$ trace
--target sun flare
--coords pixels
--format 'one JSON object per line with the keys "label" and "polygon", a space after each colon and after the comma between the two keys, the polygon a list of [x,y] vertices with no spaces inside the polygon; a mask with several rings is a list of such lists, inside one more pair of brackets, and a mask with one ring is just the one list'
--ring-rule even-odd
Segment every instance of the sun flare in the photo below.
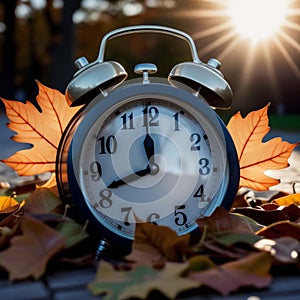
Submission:
{"label": "sun flare", "polygon": [[246,38],[255,43],[263,39],[268,38],[276,34],[279,29],[284,25],[288,11],[289,0],[230,0],[228,3],[228,13],[231,18],[231,22],[236,31],[242,38]]}

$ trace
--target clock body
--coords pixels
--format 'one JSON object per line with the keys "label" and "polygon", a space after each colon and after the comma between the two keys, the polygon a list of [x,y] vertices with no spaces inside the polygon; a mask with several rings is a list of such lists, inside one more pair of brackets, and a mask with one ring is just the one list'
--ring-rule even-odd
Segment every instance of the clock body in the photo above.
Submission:
{"label": "clock body", "polygon": [[129,248],[134,236],[136,222],[147,222],[170,227],[180,235],[194,232],[197,228],[196,219],[211,215],[218,205],[229,210],[236,194],[239,182],[239,163],[233,142],[225,126],[216,113],[200,95],[196,96],[187,90],[172,86],[167,82],[156,82],[146,83],[141,80],[123,84],[107,94],[95,96],[85,107],[80,110],[70,123],[62,138],[57,156],[57,183],[62,198],[72,206],[77,218],[89,221],[93,229],[104,239],[110,243],[125,250]]}

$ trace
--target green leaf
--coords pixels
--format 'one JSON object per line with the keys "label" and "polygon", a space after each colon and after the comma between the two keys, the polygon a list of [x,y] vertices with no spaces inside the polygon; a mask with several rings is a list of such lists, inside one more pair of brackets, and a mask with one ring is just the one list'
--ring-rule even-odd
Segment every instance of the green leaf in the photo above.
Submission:
{"label": "green leaf", "polygon": [[94,295],[105,294],[103,300],[120,300],[127,299],[131,297],[146,299],[148,294],[155,289],[171,299],[174,299],[178,293],[198,287],[200,285],[192,280],[182,277],[181,275],[188,267],[188,263],[166,263],[165,267],[161,270],[156,270],[149,266],[138,265],[137,267],[129,271],[117,271],[109,264],[105,262],[101,262],[95,281],[89,284],[88,287]]}
{"label": "green leaf", "polygon": [[216,240],[220,243],[227,246],[231,246],[237,243],[243,243],[252,246],[262,238],[254,234],[239,233],[235,233],[229,232],[228,233],[224,233],[215,237]]}
{"label": "green leaf", "polygon": [[88,237],[88,233],[84,230],[82,226],[75,222],[74,220],[66,218],[66,219],[57,225],[56,230],[60,232],[60,234],[64,236],[66,240],[65,245],[64,247],[68,249],[79,243]]}

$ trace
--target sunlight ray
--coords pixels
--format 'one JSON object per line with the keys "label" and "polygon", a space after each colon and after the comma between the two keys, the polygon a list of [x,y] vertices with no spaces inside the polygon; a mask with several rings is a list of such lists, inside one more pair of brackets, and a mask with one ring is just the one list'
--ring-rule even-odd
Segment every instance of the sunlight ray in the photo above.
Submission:
{"label": "sunlight ray", "polygon": [[288,10],[288,16],[299,16],[300,14],[300,8],[295,9],[297,8],[292,8]]}
{"label": "sunlight ray", "polygon": [[202,2],[206,2],[216,4],[221,4],[224,2],[221,0],[202,0]]}
{"label": "sunlight ray", "polygon": [[205,47],[201,49],[201,55],[205,55],[214,50],[218,47],[222,45],[230,40],[231,40],[234,38],[236,38],[236,34],[234,31],[230,31],[221,37],[217,39],[212,43],[209,44]]}
{"label": "sunlight ray", "polygon": [[232,53],[237,47],[240,42],[238,39],[233,39],[221,52],[217,57],[218,60],[222,62],[223,61],[224,61],[226,57]]}
{"label": "sunlight ray", "polygon": [[300,80],[300,70],[288,52],[280,40],[275,36],[274,35],[273,40],[284,58],[296,75]]}
{"label": "sunlight ray", "polygon": [[276,75],[276,70],[275,72],[274,64],[272,60],[272,56],[269,48],[266,42],[262,44],[263,48],[263,52],[265,59],[267,72],[273,94],[280,96],[280,91],[278,79]]}
{"label": "sunlight ray", "polygon": [[240,82],[238,86],[237,94],[239,95],[243,95],[246,89],[250,82],[250,79],[254,72],[253,73],[253,69],[256,64],[255,65],[255,60],[256,48],[254,47],[249,47],[249,51],[247,52],[245,60],[245,64],[243,66],[242,73],[240,77]]}
{"label": "sunlight ray", "polygon": [[226,10],[222,9],[201,9],[197,10],[193,10],[195,11],[187,10],[182,10],[179,12],[173,14],[174,17],[178,17],[197,18],[207,18],[222,17],[226,17],[227,15]]}
{"label": "sunlight ray", "polygon": [[293,47],[299,52],[300,52],[300,44],[293,38],[288,34],[282,30],[279,30],[278,33],[279,36],[281,37],[289,44]]}
{"label": "sunlight ray", "polygon": [[232,27],[233,26],[229,23],[231,22],[225,22],[227,23],[223,23],[216,25],[204,30],[202,30],[192,35],[193,39],[198,39],[209,36],[220,33],[223,31],[228,29]]}
{"label": "sunlight ray", "polygon": [[292,29],[299,31],[300,31],[300,24],[295,23],[291,21],[286,21],[284,24],[284,26],[289,28]]}

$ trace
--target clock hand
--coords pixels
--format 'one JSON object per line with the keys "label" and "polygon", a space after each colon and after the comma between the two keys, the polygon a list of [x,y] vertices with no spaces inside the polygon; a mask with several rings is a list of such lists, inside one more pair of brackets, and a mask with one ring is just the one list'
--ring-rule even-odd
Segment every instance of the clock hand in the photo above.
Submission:
{"label": "clock hand", "polygon": [[145,168],[146,169],[141,170],[117,180],[113,180],[107,187],[108,188],[117,188],[122,185],[128,184],[128,183],[136,180],[139,179],[139,178],[151,173],[151,169],[149,165]]}
{"label": "clock hand", "polygon": [[147,133],[145,137],[144,142],[143,142],[145,150],[148,160],[150,164],[154,164],[154,156],[155,152],[154,147],[154,142],[152,138],[151,137],[147,131]]}

